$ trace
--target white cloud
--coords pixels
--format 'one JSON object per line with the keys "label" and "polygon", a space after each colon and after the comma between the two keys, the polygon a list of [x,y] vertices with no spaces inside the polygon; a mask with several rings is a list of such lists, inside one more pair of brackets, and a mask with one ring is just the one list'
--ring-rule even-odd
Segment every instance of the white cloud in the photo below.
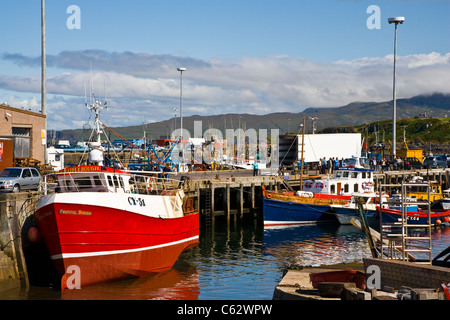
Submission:
{"label": "white cloud", "polygon": [[[173,107],[179,107],[180,75],[176,68],[182,66],[188,69],[183,74],[183,114],[187,116],[195,114],[248,113],[262,114],[281,111],[299,112],[308,107],[337,107],[356,101],[384,101],[392,99],[393,56],[377,57],[364,57],[353,60],[341,60],[330,63],[320,63],[309,60],[286,56],[249,57],[233,62],[223,62],[219,60],[203,61],[191,58],[130,52],[114,53],[96,50],[64,52],[48,58],[50,71],[47,81],[48,97],[49,128],[74,128],[87,118],[88,113],[84,106],[85,84],[91,80],[90,61],[92,61],[95,95],[103,97],[105,81],[110,108],[104,115],[112,126],[140,125],[144,117],[148,121],[159,121],[174,117]],[[401,56],[397,60],[397,92],[399,98],[434,92],[450,93],[450,54],[431,53]],[[0,75],[0,89],[8,90],[18,95],[22,92],[38,95],[40,91],[40,76],[26,76]],[[39,59],[15,54],[5,54],[2,60],[39,68]],[[31,104],[38,105],[36,98]]]}

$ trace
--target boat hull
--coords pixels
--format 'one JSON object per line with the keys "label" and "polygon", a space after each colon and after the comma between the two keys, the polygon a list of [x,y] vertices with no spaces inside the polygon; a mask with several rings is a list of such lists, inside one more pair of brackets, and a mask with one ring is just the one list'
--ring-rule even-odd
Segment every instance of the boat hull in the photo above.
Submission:
{"label": "boat hull", "polygon": [[[182,252],[197,245],[199,232],[198,212],[178,217],[163,217],[148,215],[114,206],[113,200],[107,205],[101,205],[103,201],[99,200],[99,205],[65,202],[63,198],[58,201],[51,197],[42,199],[35,213],[35,218],[56,269],[61,277],[61,289],[70,287],[70,281],[78,281],[78,285],[84,286],[136,276],[143,276],[170,270]],[[83,199],[82,194],[77,193],[78,199]],[[117,198],[122,196],[117,194],[110,194]],[[150,197],[146,202],[150,204]]]}
{"label": "boat hull", "polygon": [[[412,212],[408,211],[407,216],[408,224],[415,224],[419,225],[428,224],[428,213],[420,211],[416,212]],[[395,209],[385,208],[382,210],[383,218],[382,216],[383,222],[398,222],[402,217],[402,211]],[[443,221],[443,218],[450,216],[450,210],[437,210],[430,213],[431,223],[432,225],[436,224],[437,220]]]}
{"label": "boat hull", "polygon": [[[361,220],[361,216],[359,212],[359,209],[355,208],[335,207],[333,207],[333,213],[336,217],[340,224],[351,224],[351,219],[355,218],[359,220]],[[366,217],[370,218],[374,216],[375,212],[375,210],[369,210],[365,209],[365,213]]]}
{"label": "boat hull", "polygon": [[314,224],[314,223],[325,222],[333,220],[333,216],[329,215],[330,206],[326,205],[319,205],[270,199],[263,197],[264,226],[289,225]]}
{"label": "boat hull", "polygon": [[448,198],[444,198],[440,200],[441,205],[443,209],[448,210],[450,210],[450,199]]}

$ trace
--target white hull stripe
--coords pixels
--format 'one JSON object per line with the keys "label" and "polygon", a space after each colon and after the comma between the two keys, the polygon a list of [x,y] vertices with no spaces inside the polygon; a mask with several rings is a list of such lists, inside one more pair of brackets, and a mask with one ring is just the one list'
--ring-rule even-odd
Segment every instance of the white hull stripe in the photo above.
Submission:
{"label": "white hull stripe", "polygon": [[264,223],[264,225],[283,225],[300,224],[315,224],[318,222],[316,221],[280,221],[269,221],[265,220]]}
{"label": "white hull stripe", "polygon": [[123,250],[104,251],[96,252],[71,253],[60,254],[49,257],[53,260],[67,258],[75,258],[88,257],[101,256],[119,254],[130,253],[149,250],[161,248],[171,246],[198,239],[200,236],[195,236],[193,237],[184,239],[173,242],[158,245],[147,247],[133,249]]}

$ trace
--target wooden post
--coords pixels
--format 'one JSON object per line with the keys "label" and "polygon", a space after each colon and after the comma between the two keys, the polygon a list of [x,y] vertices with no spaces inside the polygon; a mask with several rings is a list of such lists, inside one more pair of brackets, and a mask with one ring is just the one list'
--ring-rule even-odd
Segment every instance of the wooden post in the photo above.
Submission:
{"label": "wooden post", "polygon": [[252,183],[251,186],[251,210],[250,210],[253,216],[255,209],[255,183]]}
{"label": "wooden post", "polygon": [[240,185],[239,195],[240,201],[239,200],[240,204],[239,210],[240,218],[241,219],[243,218],[244,210],[244,187],[242,183]]}
{"label": "wooden post", "polygon": [[196,196],[195,209],[200,215],[200,188],[197,182],[195,185],[196,192]]}
{"label": "wooden post", "polygon": [[231,213],[230,204],[230,186],[228,183],[226,186],[226,195],[225,193],[226,201],[226,205],[225,212],[227,219],[227,224],[229,224],[230,220],[230,211]]}
{"label": "wooden post", "polygon": [[211,198],[210,203],[211,213],[212,223],[214,226],[215,222],[215,204],[214,200],[215,196],[215,188],[213,184],[210,184],[210,188]]}

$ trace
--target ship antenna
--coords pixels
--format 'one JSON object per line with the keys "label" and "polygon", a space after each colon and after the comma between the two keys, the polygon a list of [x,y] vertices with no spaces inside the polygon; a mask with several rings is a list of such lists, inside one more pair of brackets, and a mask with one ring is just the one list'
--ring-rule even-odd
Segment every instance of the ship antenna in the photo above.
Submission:
{"label": "ship antenna", "polygon": [[106,79],[104,79],[104,89],[105,97],[104,108],[107,109],[107,98],[106,83]]}
{"label": "ship antenna", "polygon": [[88,107],[87,98],[87,94],[86,96],[87,93],[86,82],[84,83],[85,97],[85,105],[86,109]]}

